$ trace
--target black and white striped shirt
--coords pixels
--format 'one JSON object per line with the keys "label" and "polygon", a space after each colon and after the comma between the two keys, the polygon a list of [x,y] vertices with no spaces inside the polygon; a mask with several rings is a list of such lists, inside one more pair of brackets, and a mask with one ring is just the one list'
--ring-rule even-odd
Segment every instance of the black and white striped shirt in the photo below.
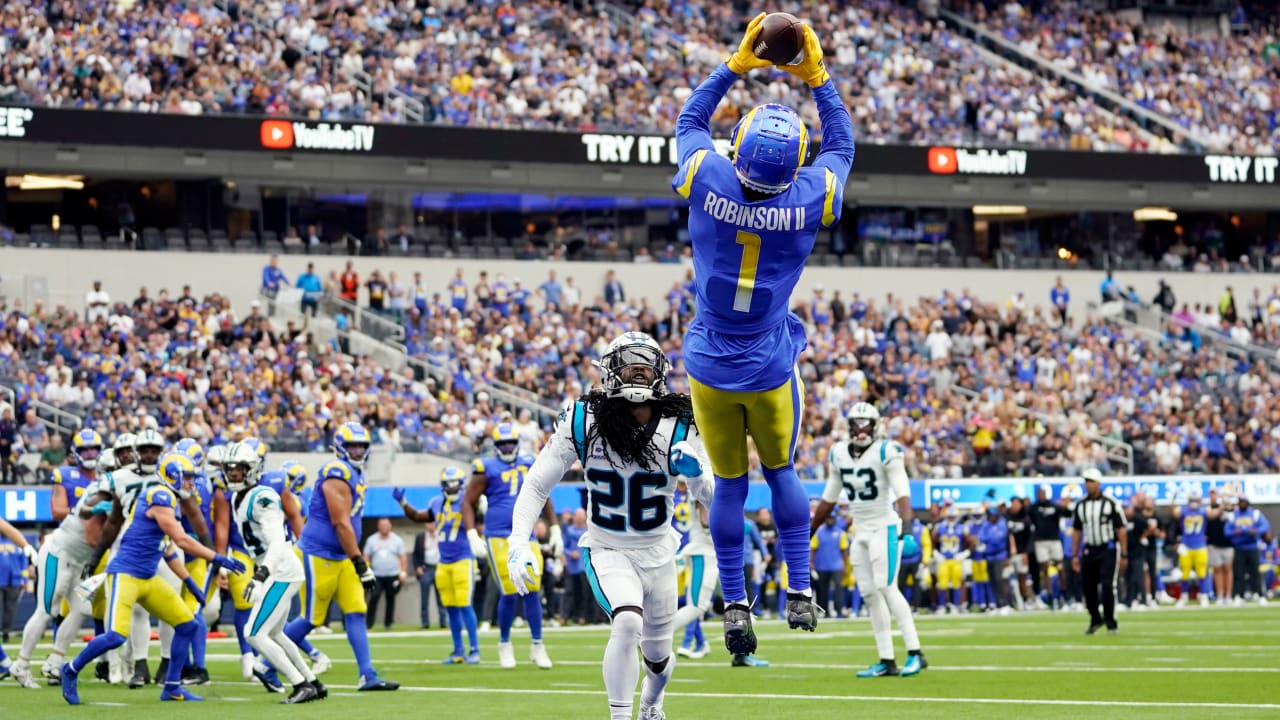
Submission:
{"label": "black and white striped shirt", "polygon": [[1086,497],[1077,504],[1073,512],[1073,529],[1081,532],[1084,545],[1095,547],[1104,546],[1116,540],[1116,531],[1123,526],[1124,516],[1120,504],[1112,498],[1103,495],[1097,498]]}

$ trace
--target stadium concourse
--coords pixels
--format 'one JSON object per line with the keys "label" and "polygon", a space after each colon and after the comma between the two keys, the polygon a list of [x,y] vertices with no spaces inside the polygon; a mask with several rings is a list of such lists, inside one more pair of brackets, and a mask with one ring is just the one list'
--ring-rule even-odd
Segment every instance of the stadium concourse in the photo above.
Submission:
{"label": "stadium concourse", "polygon": [[[40,1],[35,12],[8,6],[0,96],[5,103],[191,114],[238,113],[398,123],[420,121],[450,125],[670,132],[688,90],[723,58],[723,48],[745,22],[741,4],[620,0],[584,14],[573,2],[365,2],[332,12],[326,3],[208,4],[196,8],[179,2],[142,3],[127,13],[114,13],[110,3],[93,1],[68,3]],[[1064,79],[1033,74],[984,52],[936,15],[937,3],[923,3],[926,12],[885,0],[866,3],[824,2],[801,10],[822,37],[862,142],[952,143],[979,142],[1088,150],[1176,151],[1200,143],[1215,151],[1265,152],[1274,147],[1277,105],[1268,78],[1278,53],[1265,4],[1237,6],[1232,33],[1216,38],[1194,38],[1166,24],[1140,25],[1127,15],[1086,14],[1076,3],[948,3],[1031,54],[1040,54],[1060,68],[1082,72],[1092,85],[1117,92],[1187,129],[1186,136],[1141,128],[1129,117],[1072,92]],[[804,107],[777,73],[776,78],[739,83],[715,122],[726,132],[744,109],[768,100]],[[799,3],[781,3],[780,9],[799,11]]]}

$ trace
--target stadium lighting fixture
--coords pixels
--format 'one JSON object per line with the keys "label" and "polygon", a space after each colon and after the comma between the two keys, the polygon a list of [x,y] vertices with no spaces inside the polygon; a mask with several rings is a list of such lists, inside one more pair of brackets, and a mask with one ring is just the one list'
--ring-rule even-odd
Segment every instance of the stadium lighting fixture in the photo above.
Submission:
{"label": "stadium lighting fixture", "polygon": [[976,205],[972,207],[972,211],[975,216],[1025,215],[1029,211],[1026,206],[1006,205]]}
{"label": "stadium lighting fixture", "polygon": [[1176,222],[1179,216],[1168,208],[1152,207],[1143,207],[1134,211],[1133,215],[1135,222],[1144,222],[1159,221]]}
{"label": "stadium lighting fixture", "polygon": [[5,177],[5,187],[23,190],[81,190],[84,186],[83,175],[45,175],[25,174],[23,175],[9,175]]}

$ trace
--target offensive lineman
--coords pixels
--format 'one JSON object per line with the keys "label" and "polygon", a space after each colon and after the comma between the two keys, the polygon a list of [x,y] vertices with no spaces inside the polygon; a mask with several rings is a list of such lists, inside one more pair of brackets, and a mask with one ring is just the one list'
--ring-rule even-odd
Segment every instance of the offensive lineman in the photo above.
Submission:
{"label": "offensive lineman", "polygon": [[[821,500],[810,524],[814,530],[821,525],[842,497],[849,501],[853,524],[852,562],[858,587],[867,604],[880,661],[858,673],[857,677],[912,676],[928,666],[921,649],[910,606],[898,587],[899,562],[905,548],[917,544],[911,533],[913,516],[903,447],[895,442],[876,439],[880,416],[871,404],[859,402],[852,408],[848,417],[850,442],[833,446],[830,456],[831,471]],[[895,663],[890,616],[901,630],[908,653],[907,663],[900,669]]]}
{"label": "offensive lineman", "polygon": [[231,502],[236,526],[254,562],[254,574],[242,594],[253,607],[246,623],[249,644],[294,685],[293,692],[281,704],[297,704],[327,697],[326,689],[318,682],[297,646],[283,632],[292,601],[305,577],[301,562],[285,532],[286,518],[281,497],[273,487],[258,483],[258,457],[254,448],[247,444],[237,443],[230,446],[224,465],[226,487],[234,493]]}
{"label": "offensive lineman", "polygon": [[661,720],[664,691],[676,662],[671,648],[677,604],[675,553],[680,537],[669,521],[679,474],[687,477],[691,494],[708,505],[714,489],[702,473],[707,463],[700,458],[689,397],[666,392],[667,359],[656,342],[644,333],[628,332],[613,341],[600,360],[603,389],[593,391],[561,412],[554,436],[540,452],[516,501],[508,553],[508,572],[519,593],[528,592],[539,562],[525,540],[552,490],[576,460],[583,464],[589,493],[589,527],[581,541],[588,578],[597,602],[611,618],[611,631],[602,666],[612,720],[630,720],[635,689],[640,672],[636,649],[643,655],[645,679],[640,696],[639,720]]}

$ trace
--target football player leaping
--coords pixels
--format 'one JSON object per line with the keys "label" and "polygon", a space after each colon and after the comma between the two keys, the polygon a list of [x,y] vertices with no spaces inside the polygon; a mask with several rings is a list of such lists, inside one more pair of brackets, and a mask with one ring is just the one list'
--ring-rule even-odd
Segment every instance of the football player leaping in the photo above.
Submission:
{"label": "football player leaping", "polygon": [[666,393],[664,380],[669,365],[660,347],[649,335],[631,332],[614,340],[600,360],[603,386],[575,402],[560,414],[555,434],[539,454],[516,501],[508,553],[508,573],[520,593],[528,590],[538,561],[525,540],[552,490],[576,460],[583,464],[589,495],[589,527],[581,541],[589,584],[599,605],[611,618],[611,635],[604,653],[603,674],[612,720],[630,720],[639,668],[636,649],[643,655],[645,679],[640,696],[640,720],[663,719],[663,693],[673,671],[672,637],[678,597],[675,558],[679,533],[669,524],[679,474],[688,478],[690,493],[708,505],[713,488],[704,479],[700,448],[688,396]]}
{"label": "football player leaping", "polygon": [[765,13],[751,21],[738,50],[691,93],[676,122],[680,164],[672,188],[690,203],[688,228],[692,242],[697,313],[685,336],[683,351],[696,418],[705,431],[706,450],[717,482],[709,519],[726,607],[724,617],[726,649],[742,656],[757,650],[743,569],[744,532],[743,513],[748,491],[748,434],[753,440],[770,490],[782,557],[789,569],[785,616],[789,627],[813,631],[818,623],[809,574],[808,500],[793,463],[803,414],[804,390],[795,362],[807,344],[802,322],[789,311],[789,301],[820,230],[835,226],[841,213],[843,185],[853,163],[854,145],[850,116],[822,62],[822,50],[814,31],[806,25],[803,61],[780,68],[802,79],[811,88],[821,121],[822,147],[811,168],[805,166],[809,133],[795,110],[775,103],[758,106],[742,117],[732,135],[733,161],[716,154],[709,121],[726,92],[749,70],[771,65],[753,54]]}
{"label": "football player leaping", "polygon": [[[867,604],[880,661],[858,673],[858,677],[917,674],[927,666],[919,641],[910,607],[898,587],[899,562],[905,546],[916,544],[910,530],[913,516],[903,447],[895,442],[875,439],[880,413],[870,404],[858,403],[851,409],[848,419],[851,441],[834,446],[830,455],[830,474],[822,498],[811,522],[813,530],[822,524],[842,496],[849,500],[854,530],[851,554],[857,585]],[[901,630],[908,653],[907,663],[900,669],[896,666],[891,629],[891,615]]]}
{"label": "football player leaping", "polygon": [[294,685],[293,692],[282,704],[296,704],[324,698],[328,693],[315,677],[298,647],[283,632],[292,601],[305,577],[302,564],[285,531],[286,516],[281,497],[273,487],[259,483],[258,456],[253,448],[243,443],[231,445],[223,468],[227,487],[234,493],[231,502],[235,523],[255,565],[252,579],[243,592],[252,609],[246,624],[249,644]]}

